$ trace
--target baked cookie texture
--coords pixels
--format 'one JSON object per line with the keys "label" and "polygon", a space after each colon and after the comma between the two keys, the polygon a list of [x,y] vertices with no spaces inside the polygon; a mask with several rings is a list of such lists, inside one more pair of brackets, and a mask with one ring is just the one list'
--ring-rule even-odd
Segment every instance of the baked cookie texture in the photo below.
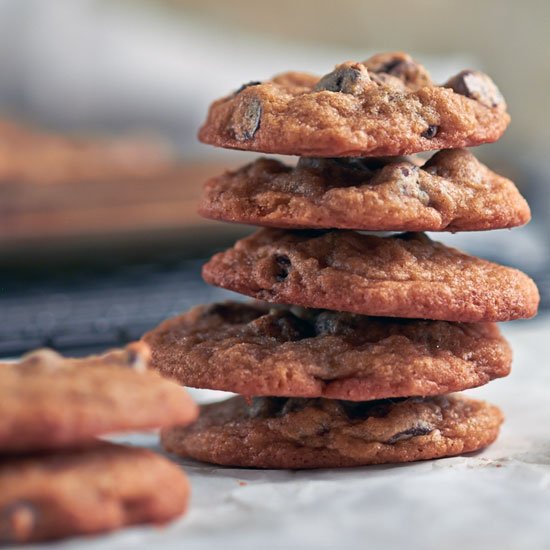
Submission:
{"label": "baked cookie texture", "polygon": [[256,398],[249,405],[243,397],[235,397],[223,402],[202,406],[199,420],[188,428],[170,428],[162,431],[162,441],[167,450],[181,456],[223,465],[262,468],[313,468],[344,467],[393,462],[408,462],[450,456],[479,450],[494,441],[504,416],[498,408],[481,401],[452,395],[438,397],[362,402],[358,403],[323,399]]}
{"label": "baked cookie texture", "polygon": [[[449,393],[481,385],[510,372],[511,351],[494,322],[535,316],[540,298],[534,282],[523,272],[468,255],[429,239],[422,231],[477,231],[520,226],[531,220],[529,207],[512,182],[488,169],[463,147],[494,141],[502,135],[510,120],[503,97],[488,75],[466,69],[438,87],[424,67],[404,53],[379,54],[361,63],[345,62],[323,77],[289,72],[265,82],[251,82],[212,104],[198,139],[214,146],[302,157],[294,167],[266,157],[206,182],[199,211],[204,217],[266,227],[213,257],[202,269],[205,282],[265,301],[254,303],[229,302],[199,307],[163,323],[142,338],[152,349],[152,367],[186,385],[237,392],[240,396],[202,407],[198,421],[187,427],[166,427],[161,440],[168,452],[220,465],[262,468],[321,468],[415,461],[456,455],[481,449],[496,439],[504,416],[492,405]],[[399,156],[439,149],[428,161]],[[404,233],[385,237],[363,234],[357,231],[395,231]]]}
{"label": "baked cookie texture", "polygon": [[321,78],[309,74],[288,72],[265,82],[249,82],[232,94],[213,103],[198,136],[202,142],[220,147],[262,152],[316,157],[343,157],[400,155],[432,150],[473,146],[497,140],[504,132],[510,120],[503,97],[488,75],[475,71],[462,71],[440,86],[434,84],[425,68],[406,54],[398,52],[376,55],[363,62],[345,62]]}
{"label": "baked cookie texture", "polygon": [[102,356],[79,359],[66,359],[51,350],[40,350],[23,357],[19,363],[0,365],[0,452],[20,452],[61,448],[94,443],[95,437],[110,432],[139,430],[177,424],[187,424],[197,418],[198,408],[182,388],[147,367],[150,351],[145,343],[135,343],[122,350],[113,351]]}
{"label": "baked cookie texture", "polygon": [[525,200],[511,181],[491,171],[465,149],[439,151],[421,166],[412,159],[397,158],[371,159],[339,159],[301,158],[296,166],[292,167],[274,159],[262,158],[237,170],[209,180],[205,185],[199,211],[203,216],[224,221],[282,228],[334,228],[379,231],[467,231],[506,228],[523,225],[530,220],[530,210]]}
{"label": "baked cookie texture", "polygon": [[[495,406],[449,393],[481,385],[510,372],[511,351],[494,322],[535,316],[540,298],[534,282],[523,272],[468,255],[430,240],[422,231],[477,231],[520,226],[531,220],[529,207],[512,182],[488,169],[463,147],[494,141],[502,135],[510,121],[502,95],[487,74],[464,70],[438,87],[424,67],[404,53],[378,54],[361,63],[345,62],[323,77],[289,72],[266,82],[251,82],[212,104],[198,139],[214,146],[302,157],[293,167],[266,157],[206,182],[199,211],[204,217],[266,227],[213,257],[202,269],[205,282],[265,301],[254,303],[230,302],[199,307],[165,322],[142,338],[152,348],[152,367],[186,385],[237,392],[241,396],[202,407],[199,419],[189,427],[167,427],[161,432],[164,447],[175,454],[221,465],[263,468],[311,468],[355,466],[436,458],[479,450],[496,439],[503,416]],[[438,149],[428,161],[400,156]],[[404,233],[385,237],[363,234],[357,231],[395,231]]]}
{"label": "baked cookie texture", "polygon": [[463,322],[492,322],[533,317],[537,311],[539,296],[535,283],[523,272],[471,256],[431,240],[425,234],[407,233],[389,237],[380,237],[348,231],[292,231],[264,229],[237,242],[233,248],[215,255],[203,268],[203,277],[209,283],[266,301],[380,316],[430,319]]}
{"label": "baked cookie texture", "polygon": [[321,397],[359,401],[393,397],[437,395],[481,385],[509,373],[512,358],[509,346],[494,323],[466,324],[433,321],[378,318],[331,311],[315,310],[229,302],[199,307],[166,322],[143,337],[152,350],[151,366],[187,386],[236,392],[248,396]]}
{"label": "baked cookie texture", "polygon": [[179,467],[164,457],[142,448],[96,443],[94,447],[83,450],[66,450],[14,458],[0,457],[0,544],[25,543],[50,540],[68,536],[91,534],[113,530],[124,526],[144,523],[163,524],[186,511],[190,490],[187,478]]}

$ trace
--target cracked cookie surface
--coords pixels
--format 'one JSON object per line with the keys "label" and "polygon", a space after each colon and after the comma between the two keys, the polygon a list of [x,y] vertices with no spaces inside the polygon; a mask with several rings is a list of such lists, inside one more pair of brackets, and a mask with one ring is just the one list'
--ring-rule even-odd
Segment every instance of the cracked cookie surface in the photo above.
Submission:
{"label": "cracked cookie surface", "polygon": [[465,324],[431,321],[378,318],[328,311],[229,302],[206,306],[199,306],[180,316],[166,321],[143,337],[152,349],[151,367],[187,386],[235,392],[248,396],[322,397],[360,401],[392,397],[438,395],[482,385],[495,378],[508,375],[511,363],[511,350],[495,324]]}
{"label": "cracked cookie surface", "polygon": [[398,52],[377,55],[361,63],[347,62],[321,78],[309,74],[290,72],[278,76],[269,81],[247,83],[231,95],[216,101],[211,105],[207,119],[199,133],[200,141],[216,146],[262,152],[305,156],[336,157],[402,155],[423,151],[473,146],[497,140],[504,132],[510,120],[502,95],[488,76],[477,71],[462,71],[440,86],[434,85],[426,69],[406,54]]}
{"label": "cracked cookie surface", "polygon": [[183,389],[147,367],[149,348],[143,343],[135,343],[122,350],[116,350],[101,356],[78,359],[67,359],[50,350],[39,350],[26,355],[17,363],[0,364],[0,452],[18,452],[60,448],[93,443],[96,436],[112,432],[138,430],[191,422],[197,417],[198,409]]}
{"label": "cracked cookie surface", "polygon": [[165,458],[146,449],[97,442],[94,447],[83,450],[67,450],[24,456],[0,458],[0,544],[37,542],[78,535],[88,535],[120,528],[127,525],[146,523],[163,524],[180,515],[186,510],[189,496],[189,484],[185,475],[178,466]]}
{"label": "cracked cookie surface", "polygon": [[239,241],[230,249],[215,255],[202,269],[205,282],[265,301],[379,316],[432,319],[463,322],[502,321],[535,316],[540,297],[535,283],[521,271],[471,256],[431,240],[423,233],[406,233],[389,237],[380,237],[348,231],[293,231],[263,229]]}
{"label": "cracked cookie surface", "polygon": [[162,431],[162,443],[167,450],[178,455],[221,465],[264,468],[311,468],[344,467],[397,462],[406,462],[452,456],[481,449],[496,439],[503,416],[498,408],[484,402],[454,395],[436,397],[360,402],[351,402],[323,399],[256,398],[249,405],[244,397],[237,397],[218,403],[202,406],[198,421],[187,428],[170,428]]}
{"label": "cracked cookie surface", "polygon": [[333,228],[380,231],[467,231],[506,228],[522,225],[530,220],[530,211],[528,205],[512,182],[490,170],[465,149],[440,151],[421,166],[409,159],[318,159],[302,158],[294,168],[274,159],[262,158],[239,169],[209,180],[205,185],[199,211],[205,217],[226,221],[283,228]]}

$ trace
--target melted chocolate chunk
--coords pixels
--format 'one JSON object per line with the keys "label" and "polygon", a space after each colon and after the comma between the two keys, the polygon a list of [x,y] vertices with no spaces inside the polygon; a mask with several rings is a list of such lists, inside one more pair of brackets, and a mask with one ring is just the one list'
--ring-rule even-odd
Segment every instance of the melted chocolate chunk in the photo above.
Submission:
{"label": "melted chocolate chunk", "polygon": [[285,397],[254,397],[249,408],[249,418],[268,418],[280,415],[288,399]]}
{"label": "melted chocolate chunk", "polygon": [[275,273],[275,278],[277,282],[281,282],[285,280],[288,276],[291,268],[291,262],[290,258],[286,255],[274,255]]}
{"label": "melted chocolate chunk", "polygon": [[380,72],[397,75],[403,74],[404,70],[408,63],[407,61],[401,58],[396,57],[391,59],[385,63],[378,67],[377,66],[376,72]]}
{"label": "melted chocolate chunk", "polygon": [[219,316],[226,322],[233,324],[238,324],[251,322],[264,314],[261,310],[250,307],[248,308],[243,308],[242,304],[232,303],[218,303],[211,305],[204,310],[202,314],[203,317],[214,316]]}
{"label": "melted chocolate chunk", "polygon": [[350,420],[363,420],[370,417],[381,418],[386,417],[395,403],[404,399],[380,399],[382,400],[366,401],[339,401],[345,413]]}
{"label": "melted chocolate chunk", "polygon": [[317,335],[344,335],[353,331],[354,327],[354,317],[351,315],[345,315],[339,312],[332,312],[326,311],[319,314],[316,319],[314,328]]}
{"label": "melted chocolate chunk", "polygon": [[340,158],[330,159],[333,164],[343,170],[357,175],[363,177],[370,174],[374,171],[381,168],[387,164],[386,160],[382,158],[364,158],[359,157],[355,158]]}
{"label": "melted chocolate chunk", "polygon": [[437,135],[439,128],[437,125],[429,125],[427,129],[421,134],[421,136],[427,139],[432,139]]}
{"label": "melted chocolate chunk", "polygon": [[262,106],[261,101],[257,98],[249,97],[243,112],[239,109],[237,122],[233,122],[232,129],[235,138],[239,141],[247,141],[252,139],[260,126],[262,110]]}
{"label": "melted chocolate chunk", "polygon": [[263,336],[267,336],[278,339],[285,342],[290,341],[295,341],[311,337],[315,335],[312,325],[306,320],[300,318],[288,312],[282,311],[274,311],[254,321],[254,326],[257,332]]}
{"label": "melted chocolate chunk", "polygon": [[419,424],[408,429],[393,435],[393,436],[385,442],[388,444],[394,444],[398,442],[410,439],[414,437],[420,436],[427,435],[433,431],[433,428],[429,425],[425,423],[419,423]]}
{"label": "melted chocolate chunk", "polygon": [[300,169],[304,169],[316,172],[320,174],[323,181],[337,180],[340,186],[351,185],[356,185],[369,179],[372,175],[372,171],[380,167],[374,163],[379,159],[351,158],[309,158],[301,157],[296,166]]}
{"label": "melted chocolate chunk", "polygon": [[373,77],[376,76],[380,83],[396,87],[397,82],[410,89],[417,89],[423,86],[428,86],[432,85],[431,79],[425,68],[409,56],[399,52],[395,52],[375,55],[364,62]]}
{"label": "melted chocolate chunk", "polygon": [[237,95],[244,90],[249,87],[260,85],[262,83],[259,81],[251,81],[249,82],[244,84],[240,87],[234,92],[234,95]]}
{"label": "melted chocolate chunk", "polygon": [[301,411],[312,403],[319,400],[314,399],[302,398],[289,398],[281,409],[280,414],[282,416],[292,413]]}
{"label": "melted chocolate chunk", "polygon": [[355,63],[348,63],[337,66],[335,70],[321,78],[314,88],[314,92],[323,91],[327,91],[344,93],[349,94],[358,94],[367,85],[371,82],[368,72],[361,64]]}
{"label": "melted chocolate chunk", "polygon": [[485,74],[477,71],[465,70],[451,78],[442,86],[450,88],[456,93],[473,99],[490,108],[493,108],[505,103],[503,97],[493,81]]}

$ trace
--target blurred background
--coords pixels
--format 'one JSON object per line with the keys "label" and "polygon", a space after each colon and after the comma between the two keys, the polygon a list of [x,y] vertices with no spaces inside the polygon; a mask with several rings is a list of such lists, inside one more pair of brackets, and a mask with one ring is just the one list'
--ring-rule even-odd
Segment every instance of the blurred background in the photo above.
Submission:
{"label": "blurred background", "polygon": [[466,67],[489,72],[505,96],[513,122],[500,142],[476,148],[476,154],[493,169],[514,179],[532,206],[533,222],[523,229],[474,234],[440,235],[436,238],[499,262],[514,265],[531,274],[542,288],[544,306],[550,305],[550,241],[550,184],[547,163],[550,134],[550,37],[550,3],[540,0],[460,0],[341,0],[333,3],[281,0],[275,3],[245,0],[0,0],[0,355],[14,355],[44,344],[73,354],[101,349],[135,338],[164,318],[199,302],[221,298],[228,293],[208,288],[200,279],[201,261],[252,229],[201,220],[194,212],[204,179],[248,161],[256,155],[212,149],[197,142],[196,134],[211,101],[252,80],[261,80],[288,69],[324,74],[341,60],[361,60],[378,51],[407,50],[427,67],[438,82]]}

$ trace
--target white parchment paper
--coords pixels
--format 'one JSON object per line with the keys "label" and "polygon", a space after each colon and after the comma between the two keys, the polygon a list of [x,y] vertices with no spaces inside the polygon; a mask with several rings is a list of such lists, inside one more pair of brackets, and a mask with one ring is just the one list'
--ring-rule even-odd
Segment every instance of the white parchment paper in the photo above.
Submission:
{"label": "white parchment paper", "polygon": [[[505,324],[502,328],[514,348],[515,360],[511,376],[467,393],[490,400],[502,407],[507,417],[500,439],[491,448],[474,455],[405,465],[297,472],[219,468],[190,461],[180,461],[191,479],[194,492],[188,515],[164,528],[132,528],[110,535],[69,541],[42,547],[82,550],[117,548],[228,550],[373,548],[378,549],[550,549],[550,317],[540,317],[536,320]],[[135,435],[121,440],[158,449],[155,435]]]}

